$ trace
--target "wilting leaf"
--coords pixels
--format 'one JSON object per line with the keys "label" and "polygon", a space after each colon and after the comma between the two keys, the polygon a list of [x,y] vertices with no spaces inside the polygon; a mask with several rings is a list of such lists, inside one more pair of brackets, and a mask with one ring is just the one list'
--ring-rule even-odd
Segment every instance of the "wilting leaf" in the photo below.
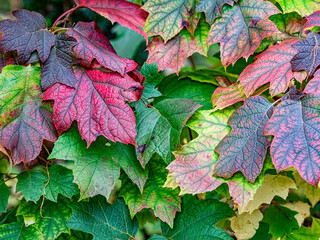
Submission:
{"label": "wilting leaf", "polygon": [[73,121],[77,121],[80,134],[87,141],[88,146],[95,140],[97,136],[102,135],[112,141],[119,141],[128,144],[128,143],[135,144],[135,117],[130,107],[124,101],[130,102],[139,100],[141,96],[143,87],[128,75],[121,76],[121,74],[104,72],[97,70],[86,70],[78,67],[75,71],[75,73],[77,79],[76,88],[74,89],[61,84],[56,84],[45,92],[44,99],[55,99],[53,117],[56,129],[61,133],[69,129]]}
{"label": "wilting leaf", "polygon": [[293,12],[297,12],[303,17],[307,15],[311,14],[316,10],[320,8],[320,2],[312,0],[276,0],[280,5],[284,13]]}
{"label": "wilting leaf", "polygon": [[56,132],[53,125],[51,112],[49,111],[50,107],[47,103],[42,103],[42,96],[43,96],[40,85],[40,68],[28,66],[29,67],[9,65],[2,69],[3,70],[0,76],[0,143],[8,149],[10,149],[12,154],[12,159],[15,164],[22,162],[26,163],[36,158],[41,150],[43,138],[52,141],[56,141]]}
{"label": "wilting leaf", "polygon": [[306,17],[307,21],[304,26],[304,28],[310,28],[316,26],[320,26],[320,11],[317,11],[315,12],[310,15]]}
{"label": "wilting leaf", "polygon": [[96,1],[94,0],[75,0],[76,4],[81,5],[91,9],[92,10],[109,19],[112,23],[117,22],[121,25],[137,32],[143,36],[148,41],[147,34],[142,30],[140,28],[144,27],[145,23],[148,13],[142,9],[141,9],[139,5],[127,1],[119,0]]}
{"label": "wilting leaf", "polygon": [[274,165],[277,171],[283,170],[292,166],[296,168],[302,177],[304,179],[309,183],[317,186],[320,179],[320,150],[317,143],[320,138],[320,133],[318,129],[320,128],[320,119],[319,115],[320,105],[320,100],[315,97],[305,96],[301,101],[295,100],[286,100],[280,103],[275,109],[273,115],[266,126],[265,134],[274,136],[271,146],[271,157]]}
{"label": "wilting leaf", "polygon": [[0,21],[0,30],[3,34],[0,40],[0,51],[3,52],[13,51],[16,50],[17,52],[19,62],[23,64],[27,62],[31,54],[35,51],[37,51],[41,62],[45,62],[49,56],[51,47],[55,44],[55,39],[53,34],[47,30],[46,31],[47,25],[45,19],[42,15],[36,12],[31,12],[27,10],[22,9],[11,12],[18,20],[4,20]]}
{"label": "wilting leaf", "polygon": [[254,183],[256,178],[258,177],[262,169],[267,150],[270,144],[268,137],[264,136],[264,130],[267,122],[270,118],[272,114],[273,108],[272,104],[266,99],[260,96],[254,96],[246,100],[244,105],[236,110],[231,116],[227,124],[232,127],[231,131],[219,144],[216,148],[215,151],[220,154],[219,158],[215,166],[214,173],[218,176],[226,178],[230,178],[236,171],[241,171],[246,178],[251,182]]}
{"label": "wilting leaf", "polygon": [[119,239],[123,240],[134,239],[139,227],[136,219],[131,220],[129,212],[125,205],[124,200],[118,200],[112,205],[107,203],[106,199],[100,196],[93,197],[95,198],[90,198],[88,202],[79,202],[71,205],[73,214],[68,221],[68,226],[72,229],[78,230],[89,233],[93,235],[95,240],[110,240]]}
{"label": "wilting leaf", "polygon": [[298,73],[294,71],[293,73],[290,61],[298,51],[294,48],[290,46],[294,43],[298,41],[295,40],[289,40],[291,41],[286,41],[278,45],[271,46],[265,51],[256,57],[257,59],[255,62],[246,67],[244,71],[240,74],[239,78],[240,84],[243,88],[244,93],[248,96],[252,95],[256,89],[265,84],[270,82],[269,90],[271,95],[278,95],[278,94],[286,91],[289,85],[291,79],[295,78],[300,82],[305,79]]}
{"label": "wilting leaf", "polygon": [[214,110],[221,110],[234,104],[241,101],[244,101],[245,97],[239,88],[238,84],[233,84],[233,85],[226,87],[218,87],[214,92],[211,99]]}
{"label": "wilting leaf", "polygon": [[158,217],[172,227],[173,227],[173,221],[177,212],[182,210],[180,206],[181,200],[179,196],[178,198],[179,190],[177,189],[173,190],[162,186],[165,183],[167,175],[166,165],[161,158],[152,158],[148,166],[149,172],[149,176],[142,193],[140,193],[138,188],[127,178],[123,178],[120,194],[124,199],[129,208],[130,212],[132,218],[137,213],[146,208],[151,208],[156,217]]}
{"label": "wilting leaf", "polygon": [[258,47],[262,39],[267,37],[278,31],[273,22],[267,19],[271,15],[279,13],[279,11],[271,2],[260,0],[244,0],[232,6],[225,5],[222,10],[222,17],[218,19],[212,27],[209,33],[208,40],[208,44],[220,43],[221,55],[222,63],[227,67],[230,63],[234,64],[239,58],[243,57],[247,59]]}
{"label": "wilting leaf", "polygon": [[216,18],[221,17],[221,13],[223,5],[228,4],[231,6],[233,5],[234,1],[232,0],[200,0],[197,6],[196,11],[199,12],[204,12],[206,16],[206,21],[211,25],[213,24]]}

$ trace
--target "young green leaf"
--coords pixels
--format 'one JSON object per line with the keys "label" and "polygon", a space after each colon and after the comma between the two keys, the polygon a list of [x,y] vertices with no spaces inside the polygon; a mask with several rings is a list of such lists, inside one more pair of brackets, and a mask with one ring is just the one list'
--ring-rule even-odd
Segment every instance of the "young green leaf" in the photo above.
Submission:
{"label": "young green leaf", "polygon": [[11,194],[10,188],[7,186],[2,176],[0,174],[0,193],[1,191],[0,198],[0,212],[6,212],[7,210],[8,201],[9,197]]}
{"label": "young green leaf", "polygon": [[276,0],[280,5],[284,13],[293,12],[297,12],[303,17],[311,14],[316,10],[320,8],[320,4],[318,1],[310,0],[298,0],[300,1],[292,0]]}

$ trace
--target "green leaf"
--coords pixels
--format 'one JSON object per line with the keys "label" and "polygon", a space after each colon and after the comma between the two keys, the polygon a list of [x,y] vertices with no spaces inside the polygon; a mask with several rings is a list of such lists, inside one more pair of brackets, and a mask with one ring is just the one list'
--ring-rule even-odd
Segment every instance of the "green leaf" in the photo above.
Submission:
{"label": "green leaf", "polygon": [[320,220],[316,218],[312,218],[312,227],[311,229],[304,226],[303,226],[299,229],[294,229],[291,234],[289,234],[280,239],[283,240],[319,240],[320,232]]}
{"label": "green leaf", "polygon": [[276,0],[280,5],[284,13],[293,12],[298,12],[302,17],[312,14],[315,10],[320,9],[320,4],[318,1],[310,0]]}
{"label": "green leaf", "polygon": [[64,233],[60,235],[57,239],[58,240],[89,240],[93,239],[92,235],[90,234],[79,231],[71,230],[71,232],[70,234],[66,234]]}
{"label": "green leaf", "polygon": [[283,236],[283,235],[291,233],[292,229],[296,228],[300,228],[299,227],[298,223],[294,216],[298,213],[285,207],[274,205],[272,205],[266,209],[264,213],[264,217],[262,221],[263,222],[269,224],[269,233],[272,234],[273,238],[276,239]]}
{"label": "green leaf", "polygon": [[39,170],[33,169],[20,173],[17,177],[18,182],[16,187],[17,191],[21,191],[27,201],[31,201],[35,202],[43,195],[45,186],[47,179],[47,177]]}
{"label": "green leaf", "polygon": [[0,226],[0,239],[9,240],[27,240],[44,239],[45,237],[35,226],[31,225],[27,227],[26,228],[23,222],[14,222],[12,223],[5,224]]}
{"label": "green leaf", "polygon": [[217,200],[210,199],[206,200],[198,200],[194,197],[188,197],[183,200],[182,212],[177,214],[174,224],[174,228],[172,229],[164,223],[162,223],[162,233],[166,238],[174,240],[197,239],[211,239],[228,240],[232,240],[229,234],[218,228],[215,225],[217,222],[223,219],[228,218],[234,215],[233,210],[225,203],[220,202]]}
{"label": "green leaf", "polygon": [[141,70],[141,74],[145,77],[145,85],[144,83],[145,89],[144,87],[142,98],[150,103],[150,98],[161,96],[161,94],[156,88],[156,86],[160,83],[163,78],[163,74],[162,73],[158,73],[158,68],[157,63],[147,64],[146,63],[142,66]]}
{"label": "green leaf", "polygon": [[179,141],[179,137],[182,129],[185,123],[200,106],[200,105],[192,101],[184,99],[165,99],[154,105],[155,108],[148,108],[137,114],[136,119],[136,124],[137,134],[136,141],[138,146],[137,155],[140,162],[143,167],[146,165],[154,153],[158,153],[168,164],[171,160],[171,150],[175,150]]}
{"label": "green leaf", "polygon": [[166,240],[168,239],[164,237],[159,235],[153,235],[148,239],[151,240]]}
{"label": "green leaf", "polygon": [[260,221],[259,227],[256,232],[256,234],[249,240],[270,240],[272,236],[268,233],[269,231],[269,225],[265,223],[261,222]]}
{"label": "green leaf", "polygon": [[108,204],[105,198],[99,196],[95,196],[97,197],[90,198],[88,202],[79,202],[71,205],[73,214],[68,221],[68,226],[73,229],[78,230],[89,233],[93,235],[95,240],[112,240],[116,239],[123,240],[133,239],[138,229],[138,224],[137,220],[131,220],[130,217],[129,212],[125,205],[124,201],[120,199],[112,205]]}
{"label": "green leaf", "polygon": [[70,198],[74,195],[78,194],[79,192],[78,188],[76,184],[72,182],[73,178],[72,171],[68,169],[58,165],[54,165],[50,167],[49,168],[49,173],[50,179],[48,184],[45,189],[45,197],[50,200],[56,202],[57,202],[58,194],[60,194],[66,197]]}
{"label": "green leaf", "polygon": [[146,208],[151,208],[157,218],[158,217],[163,221],[168,223],[173,228],[173,221],[177,211],[181,210],[180,206],[181,200],[179,196],[178,198],[179,190],[177,189],[173,190],[168,188],[162,187],[166,180],[168,170],[165,169],[166,165],[160,157],[151,159],[148,166],[149,172],[149,177],[147,181],[142,194],[140,193],[138,188],[126,178],[123,179],[120,194],[124,199],[129,208],[132,219],[135,214]]}
{"label": "green leaf", "polygon": [[8,203],[9,195],[10,197],[11,192],[9,188],[5,183],[5,182],[2,176],[0,176],[0,207],[0,212],[6,212]]}

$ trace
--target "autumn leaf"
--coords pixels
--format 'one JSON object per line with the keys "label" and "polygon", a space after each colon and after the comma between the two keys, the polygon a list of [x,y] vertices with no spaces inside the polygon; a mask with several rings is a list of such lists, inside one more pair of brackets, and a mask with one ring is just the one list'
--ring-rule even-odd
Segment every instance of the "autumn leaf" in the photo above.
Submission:
{"label": "autumn leaf", "polygon": [[298,0],[300,1],[292,0],[276,0],[280,5],[284,13],[293,12],[297,12],[303,17],[307,15],[311,14],[316,10],[320,8],[320,4],[318,1],[310,0]]}
{"label": "autumn leaf", "polygon": [[320,26],[320,11],[317,11],[308,16],[306,16],[307,21],[304,26],[304,28],[310,28],[316,26]]}
{"label": "autumn leaf", "polygon": [[243,101],[245,100],[245,96],[244,96],[239,88],[238,84],[234,84],[227,87],[218,87],[214,92],[211,98],[213,107],[214,107],[214,110],[221,110],[225,108],[233,105],[238,102]]}
{"label": "autumn leaf", "polygon": [[75,38],[77,40],[77,44],[74,48],[75,53],[78,60],[80,60],[80,64],[86,67],[91,67],[92,61],[95,59],[103,66],[106,68],[119,73],[123,75],[128,72],[132,71],[136,68],[137,64],[132,60],[119,57],[116,53],[108,39],[104,36],[101,30],[95,22],[78,22],[73,28],[69,28],[67,32],[68,35]]}
{"label": "autumn leaf", "polygon": [[282,43],[278,45],[274,45],[270,47],[265,51],[257,56],[257,60],[253,63],[247,66],[243,72],[240,75],[238,80],[243,88],[244,93],[248,96],[252,95],[256,89],[265,84],[270,82],[269,92],[273,96],[286,91],[289,85],[291,79],[295,78],[300,82],[304,80],[303,75],[292,71],[290,60],[299,52],[294,48],[290,46],[294,43],[298,41],[294,40],[290,40]]}
{"label": "autumn leaf", "polygon": [[12,159],[15,164],[22,162],[26,163],[36,158],[39,154],[41,150],[43,140],[56,141],[56,131],[53,125],[51,112],[49,111],[50,105],[46,103],[42,103],[42,94],[40,82],[40,68],[28,66],[29,67],[10,65],[2,69],[0,77],[0,97],[1,101],[0,106],[0,143],[8,149],[10,149],[12,154]]}
{"label": "autumn leaf", "polygon": [[221,60],[223,65],[227,66],[232,63],[233,65],[239,58],[243,57],[247,59],[258,47],[262,39],[267,37],[278,31],[273,22],[267,19],[271,15],[279,13],[279,11],[271,2],[260,0],[244,0],[232,6],[226,5],[222,8],[222,17],[217,20],[212,26],[208,36],[208,44],[220,43],[221,55]]}
{"label": "autumn leaf", "polygon": [[0,51],[3,52],[13,51],[16,50],[17,52],[19,63],[23,64],[27,62],[31,54],[35,51],[37,51],[41,62],[45,62],[49,56],[51,47],[55,44],[55,39],[53,34],[47,30],[47,24],[44,17],[40,14],[36,12],[31,12],[27,10],[22,9],[11,12],[18,20],[4,20],[0,21],[0,30],[3,34],[0,40]]}
{"label": "autumn leaf", "polygon": [[14,53],[10,52],[6,53],[0,53],[0,75],[2,71],[2,67],[3,68],[8,65],[17,65],[19,64],[17,58]]}
{"label": "autumn leaf", "polygon": [[123,26],[133,30],[137,32],[143,36],[148,43],[148,38],[146,33],[140,29],[144,27],[145,23],[148,13],[142,9],[139,5],[131,2],[120,0],[94,1],[96,0],[75,0],[78,6],[84,6],[88,8],[109,19],[112,23],[116,22]]}
{"label": "autumn leaf", "polygon": [[53,117],[56,129],[61,133],[69,129],[73,121],[77,121],[80,134],[87,142],[89,146],[100,134],[112,141],[119,141],[128,144],[135,144],[135,117],[130,107],[124,101],[130,102],[139,100],[142,94],[142,86],[128,75],[121,76],[121,74],[105,72],[98,70],[87,70],[80,68],[74,69],[77,82],[74,89],[61,84],[56,84],[45,92],[44,100],[55,99]]}
{"label": "autumn leaf", "polygon": [[206,16],[206,21],[211,25],[213,24],[216,18],[221,17],[221,13],[223,5],[227,4],[231,6],[233,5],[234,1],[232,0],[200,0],[198,4],[197,5],[196,11],[199,12],[204,12]]}
{"label": "autumn leaf", "polygon": [[296,168],[300,174],[302,178],[306,180],[309,184],[318,185],[320,178],[320,151],[317,142],[320,136],[319,130],[320,126],[319,111],[319,99],[316,97],[306,96],[300,100],[286,100],[280,103],[275,109],[273,115],[266,126],[265,134],[274,136],[271,146],[271,157],[275,167],[278,172],[292,166]]}

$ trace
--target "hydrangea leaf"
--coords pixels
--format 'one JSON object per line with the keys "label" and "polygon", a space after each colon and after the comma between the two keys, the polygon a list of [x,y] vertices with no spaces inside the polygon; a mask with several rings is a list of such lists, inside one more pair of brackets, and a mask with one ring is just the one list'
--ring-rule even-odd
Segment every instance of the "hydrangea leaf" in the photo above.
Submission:
{"label": "hydrangea leaf", "polygon": [[161,81],[163,79],[163,75],[162,73],[158,73],[158,68],[157,63],[147,64],[146,63],[142,66],[141,70],[141,74],[145,77],[145,87],[143,91],[142,99],[144,99],[146,101],[150,102],[150,98],[161,96],[161,94],[157,88],[156,87]]}
{"label": "hydrangea leaf", "polygon": [[302,240],[306,239],[311,240],[317,240],[319,239],[320,229],[320,220],[316,218],[313,217],[312,220],[312,224],[311,229],[307,227],[303,226],[299,229],[293,229],[291,233],[287,235],[282,238],[284,240]]}
{"label": "hydrangea leaf", "polygon": [[316,97],[306,96],[300,100],[286,100],[280,103],[275,109],[273,115],[266,126],[265,134],[274,136],[271,146],[271,157],[274,165],[277,171],[283,170],[292,166],[296,168],[302,177],[304,179],[309,183],[317,186],[320,179],[320,150],[317,144],[318,139],[320,138],[319,126],[320,119],[319,115],[320,105],[320,100]]}
{"label": "hydrangea leaf", "polygon": [[43,239],[45,236],[33,225],[26,227],[25,226],[23,222],[11,222],[13,223],[9,223],[1,225],[0,226],[0,237],[1,239],[20,240],[26,240]]}
{"label": "hydrangea leaf", "polygon": [[172,227],[173,227],[173,221],[175,216],[178,211],[182,211],[180,206],[181,200],[179,196],[178,198],[179,190],[177,189],[173,190],[165,187],[162,187],[166,180],[167,172],[165,169],[166,165],[160,157],[151,159],[149,166],[149,177],[142,193],[140,193],[138,188],[126,178],[123,179],[120,194],[124,199],[129,208],[132,219],[135,214],[146,208],[151,208],[153,211],[156,217],[158,217]]}
{"label": "hydrangea leaf", "polygon": [[300,201],[296,201],[298,202],[288,202],[282,205],[282,206],[287,208],[293,211],[296,211],[297,213],[295,216],[295,218],[297,221],[299,225],[299,227],[301,227],[305,219],[305,218],[310,217],[310,205],[307,203]]}
{"label": "hydrangea leaf", "polygon": [[67,234],[65,233],[60,235],[57,239],[58,240],[89,240],[93,239],[93,236],[90,234],[79,231],[71,230],[71,234]]}
{"label": "hydrangea leaf", "polygon": [[306,17],[307,21],[304,26],[304,28],[310,28],[316,26],[320,26],[320,11],[317,11],[315,12],[310,15]]}
{"label": "hydrangea leaf", "polygon": [[160,35],[164,39],[164,43],[166,43],[172,38],[178,34],[184,27],[188,25],[191,14],[190,12],[195,3],[195,0],[178,0],[174,1],[162,0],[149,0],[143,7],[149,14],[144,29],[148,34],[150,36]]}
{"label": "hydrangea leaf", "polygon": [[47,104],[42,102],[42,94],[40,82],[40,68],[28,66],[29,67],[10,65],[2,69],[2,72],[0,76],[0,102],[0,143],[6,148],[11,150],[12,155],[12,159],[15,164],[22,162],[26,163],[36,158],[41,150],[43,140],[56,141],[56,132],[53,125],[52,119],[52,115],[47,108],[51,107]]}
{"label": "hydrangea leaf", "polygon": [[286,91],[289,85],[291,79],[295,78],[300,82],[305,79],[300,77],[304,77],[296,72],[293,72],[290,61],[298,52],[298,51],[290,45],[298,41],[294,40],[290,40],[282,43],[278,45],[274,45],[270,47],[265,51],[257,56],[257,60],[253,63],[247,66],[244,71],[240,74],[239,78],[240,84],[243,88],[244,93],[248,96],[252,95],[256,89],[265,84],[270,82],[269,90],[271,95],[278,95],[278,94]]}
{"label": "hydrangea leaf", "polygon": [[171,162],[171,150],[175,150],[179,141],[180,133],[186,122],[201,105],[198,104],[190,100],[184,99],[165,99],[154,105],[155,108],[147,108],[137,114],[137,130],[138,134],[136,139],[138,147],[137,150],[137,155],[140,162],[143,167],[146,165],[154,153],[158,153],[167,162]]}
{"label": "hydrangea leaf", "polygon": [[61,84],[56,84],[45,92],[44,100],[54,99],[54,106],[53,119],[57,130],[61,133],[69,129],[73,121],[77,121],[80,134],[87,141],[88,146],[95,140],[97,136],[102,135],[112,141],[119,141],[128,144],[135,144],[135,137],[136,133],[135,126],[135,118],[133,112],[129,106],[125,101],[131,102],[139,100],[142,94],[142,86],[127,74],[122,77],[120,74],[114,73],[104,72],[96,69],[92,70],[87,70],[79,68],[74,70],[77,80],[78,80],[74,89]]}
{"label": "hydrangea leaf", "polygon": [[243,101],[244,101],[245,97],[244,95],[239,88],[238,84],[234,84],[227,87],[218,87],[214,92],[211,98],[213,107],[214,107],[214,110],[221,110],[225,108],[233,105],[238,102]]}
{"label": "hydrangea leaf", "polygon": [[72,205],[72,215],[68,222],[68,226],[72,229],[79,230],[83,232],[89,233],[93,235],[95,240],[112,240],[116,239],[123,240],[134,239],[139,227],[136,219],[131,220],[129,212],[125,205],[124,201],[120,199],[116,201],[113,205],[107,203],[106,199],[100,196],[93,197],[95,198],[90,198],[88,202],[79,202]]}
{"label": "hydrangea leaf", "polygon": [[320,94],[320,70],[316,71],[313,77],[307,84],[303,91],[303,92],[307,94],[316,96]]}
{"label": "hydrangea leaf", "polygon": [[75,63],[75,58],[74,54],[71,49],[76,44],[76,40],[72,37],[68,37],[66,34],[62,33],[62,34],[55,35],[56,41],[55,46],[51,49],[50,54],[47,60],[43,64],[42,68],[41,81],[41,85],[44,91],[58,82],[59,83],[64,84],[70,87],[74,87],[75,85],[76,79],[74,75],[72,67]]}
{"label": "hydrangea leaf", "polygon": [[271,2],[260,0],[244,0],[232,6],[225,5],[222,10],[222,17],[217,20],[212,26],[208,38],[208,44],[220,43],[221,55],[222,63],[227,67],[230,63],[234,64],[239,58],[243,57],[247,59],[258,47],[263,38],[267,37],[278,31],[273,22],[267,19],[271,15],[279,13],[279,11]]}
{"label": "hydrangea leaf", "polygon": [[206,21],[211,25],[213,24],[216,18],[221,17],[221,13],[223,5],[227,4],[231,6],[233,5],[234,1],[232,0],[200,0],[198,4],[197,5],[196,11],[199,12],[204,12],[206,16]]}
{"label": "hydrangea leaf", "polygon": [[187,144],[183,145],[182,149],[174,152],[176,158],[167,168],[169,171],[169,180],[165,185],[172,187],[171,181],[176,182],[179,186],[181,190],[180,194],[191,193],[193,194],[211,191],[218,187],[223,181],[213,177],[213,171],[214,165],[219,156],[213,151],[222,138],[229,133],[230,128],[227,124],[227,121],[234,109],[229,109],[222,112],[203,111],[199,111],[195,113],[188,123],[188,127],[198,133],[198,137]]}
{"label": "hydrangea leaf", "polygon": [[223,219],[228,218],[234,215],[234,213],[230,207],[226,204],[213,199],[203,200],[198,200],[194,197],[187,197],[183,199],[182,212],[177,214],[176,218],[174,222],[174,227],[172,230],[167,224],[163,223],[161,224],[162,232],[163,236],[169,239],[179,240],[192,239],[211,239],[232,240],[229,234],[218,228],[215,225],[217,222]]}
{"label": "hydrangea leaf", "polygon": [[142,35],[148,43],[148,38],[146,33],[139,28],[143,28],[148,15],[148,13],[142,9],[139,5],[131,2],[120,0],[109,0],[105,1],[87,0],[75,0],[78,6],[84,6],[92,10],[109,19],[112,23],[116,22],[123,26],[133,30],[138,33]]}
{"label": "hydrangea leaf", "polygon": [[273,35],[275,36],[273,37],[279,37],[281,38],[282,33],[286,33],[292,36],[296,36],[301,33],[300,32],[303,27],[305,21],[304,21],[298,13],[294,12],[289,12],[291,13],[282,14],[282,13],[271,16],[270,15],[270,20],[274,22],[281,33]]}
{"label": "hydrangea leaf", "polygon": [[45,62],[49,56],[51,47],[55,44],[55,39],[53,34],[47,30],[46,31],[47,25],[45,18],[40,14],[36,12],[31,12],[27,10],[21,9],[12,12],[13,16],[17,18],[16,20],[4,20],[0,21],[0,30],[3,34],[0,40],[0,51],[3,52],[13,51],[16,50],[17,52],[19,62],[23,64],[27,62],[31,54],[35,51],[37,51],[41,62]]}
{"label": "hydrangea leaf", "polygon": [[292,45],[298,52],[292,59],[291,62],[293,71],[297,71],[304,70],[308,73],[309,76],[312,76],[316,69],[320,64],[320,55],[317,50],[319,48],[320,44],[320,35],[313,33],[309,33],[306,38],[306,40],[301,40],[297,42]]}
{"label": "hydrangea leaf", "polygon": [[320,4],[318,1],[308,0],[298,0],[300,1],[292,0],[276,0],[280,5],[284,13],[293,12],[298,12],[302,17],[312,14],[314,11],[315,10],[320,8]]}
{"label": "hydrangea leaf", "polygon": [[19,64],[17,58],[14,53],[10,52],[6,53],[0,53],[0,73],[2,72],[2,68],[3,68],[8,65],[17,65]]}
{"label": "hydrangea leaf", "polygon": [[0,193],[1,191],[0,200],[0,212],[6,212],[7,208],[8,202],[9,197],[11,194],[10,188],[6,185],[4,180],[2,176],[0,174]]}
{"label": "hydrangea leaf", "polygon": [[67,226],[67,220],[71,217],[72,211],[64,202],[60,201],[56,203],[52,202],[48,200],[45,200],[42,207],[40,201],[36,204],[22,200],[18,208],[17,215],[23,216],[25,220],[31,217],[33,217],[35,220],[34,226],[40,231],[42,235],[46,237],[46,239],[55,239],[62,233],[70,233],[70,229]]}
{"label": "hydrangea leaf", "polygon": [[77,44],[74,49],[77,59],[80,59],[80,63],[86,67],[90,67],[93,60],[96,59],[100,64],[106,68],[119,73],[122,75],[135,69],[137,65],[133,60],[123,58],[117,55],[111,44],[107,38],[103,34],[101,30],[95,22],[78,22],[73,28],[69,28],[67,32],[68,35],[75,38],[77,40]]}
{"label": "hydrangea leaf", "polygon": [[270,118],[272,114],[273,108],[272,104],[266,99],[260,96],[254,96],[246,100],[244,105],[237,109],[231,116],[227,124],[232,127],[231,132],[226,136],[222,140],[216,148],[215,151],[220,154],[219,158],[215,165],[214,173],[218,176],[226,178],[230,178],[236,171],[241,171],[246,178],[251,182],[254,183],[257,177],[260,175],[270,142],[266,136],[264,136],[264,130],[267,122]]}

